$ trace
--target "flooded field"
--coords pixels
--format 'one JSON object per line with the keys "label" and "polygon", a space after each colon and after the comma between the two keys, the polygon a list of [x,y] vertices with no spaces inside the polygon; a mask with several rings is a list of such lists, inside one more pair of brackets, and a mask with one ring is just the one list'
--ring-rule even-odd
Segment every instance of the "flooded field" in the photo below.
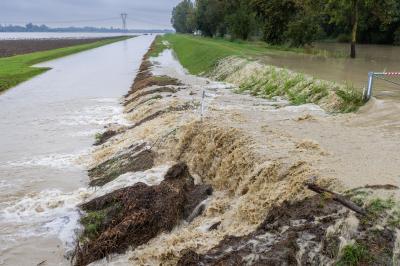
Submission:
{"label": "flooded field", "polygon": [[[0,40],[24,39],[54,39],[67,38],[72,39],[91,38],[95,38],[112,37],[121,36],[121,33],[102,33],[72,32],[0,32]],[[122,34],[125,35],[130,35],[134,36],[139,34],[127,33]]]}
{"label": "flooded field", "polygon": [[50,71],[18,86],[0,95],[0,105],[2,110],[0,116],[0,177],[0,265],[36,265],[44,261],[49,265],[68,264],[64,257],[65,251],[71,247],[78,216],[76,205],[85,197],[86,189],[78,189],[86,186],[88,180],[85,166],[96,133],[103,130],[104,126],[110,123],[126,123],[122,115],[122,109],[119,98],[128,91],[143,55],[153,39],[150,35],[135,38],[42,64],[39,66],[52,67]]}
{"label": "flooded field", "polygon": [[[78,45],[88,44],[93,43],[98,41],[102,41],[111,39],[114,37],[104,37],[102,38],[72,38],[50,39],[8,39],[6,40],[0,39],[0,58],[5,57],[9,57],[22,54],[26,54],[40,51],[44,51],[61,48]],[[119,36],[114,38],[120,38]]]}
{"label": "flooded field", "polygon": [[[265,63],[287,68],[300,72],[311,75],[317,78],[343,83],[353,84],[357,88],[363,88],[367,86],[368,72],[383,72],[381,71],[393,72],[400,71],[400,47],[380,45],[357,45],[358,58],[354,59],[347,58],[350,48],[348,44],[328,43],[317,43],[314,47],[341,54],[344,57],[336,58],[298,54],[274,55],[267,56],[261,59]],[[391,84],[387,82],[377,80],[374,87],[375,91],[374,96],[381,98],[395,98],[400,99],[400,86]],[[400,83],[400,76],[390,80]]]}

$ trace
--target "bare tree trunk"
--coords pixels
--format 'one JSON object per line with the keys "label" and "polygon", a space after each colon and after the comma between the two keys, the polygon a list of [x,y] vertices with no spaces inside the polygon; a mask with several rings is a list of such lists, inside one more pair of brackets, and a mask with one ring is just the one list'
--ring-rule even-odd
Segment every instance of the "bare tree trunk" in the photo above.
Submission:
{"label": "bare tree trunk", "polygon": [[358,20],[358,0],[352,0],[352,33],[351,48],[351,52],[350,56],[351,58],[355,58],[356,56],[356,46],[357,38]]}

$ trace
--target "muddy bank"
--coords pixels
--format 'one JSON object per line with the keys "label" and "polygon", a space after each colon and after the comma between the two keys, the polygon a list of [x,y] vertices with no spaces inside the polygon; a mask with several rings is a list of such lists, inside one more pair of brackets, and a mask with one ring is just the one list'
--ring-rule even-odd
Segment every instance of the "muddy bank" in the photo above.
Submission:
{"label": "muddy bank", "polygon": [[356,215],[340,205],[320,196],[314,196],[301,201],[293,203],[285,202],[271,210],[262,224],[253,233],[241,237],[233,236],[227,236],[215,247],[205,253],[199,254],[190,249],[182,251],[182,255],[177,265],[183,266],[208,265],[397,265],[400,257],[397,252],[396,241],[397,236],[396,227],[384,222],[391,216],[381,213],[380,219],[376,219],[371,203],[367,204],[368,216]]}
{"label": "muddy bank", "polygon": [[106,37],[102,38],[94,38],[72,39],[48,39],[16,40],[0,40],[0,57],[8,57],[16,55],[25,54],[34,52],[50,50],[54,49],[83,44],[93,43],[98,41],[118,38],[120,37]]}
{"label": "muddy bank", "polygon": [[124,252],[129,247],[134,248],[145,243],[160,233],[171,231],[175,225],[183,219],[194,219],[200,212],[192,214],[198,204],[207,198],[212,192],[212,188],[207,185],[195,185],[194,180],[190,175],[186,164],[182,163],[171,166],[160,185],[154,186],[149,186],[143,183],[137,183],[133,186],[121,189],[83,204],[81,208],[88,213],[82,218],[85,228],[83,235],[83,244],[77,248],[76,260],[75,265],[84,265],[112,254]]}
{"label": "muddy bank", "polygon": [[[139,182],[109,193],[80,206],[86,213],[82,220],[85,227],[76,263],[82,265],[106,257],[110,260],[98,260],[95,265],[132,263],[136,265],[293,265],[328,265],[352,260],[352,253],[372,256],[356,256],[360,266],[370,261],[374,265],[392,265],[398,258],[398,204],[391,197],[379,198],[399,191],[393,186],[370,186],[366,190],[354,189],[345,196],[369,211],[366,218],[355,214],[325,195],[320,196],[307,189],[306,184],[312,181],[320,186],[343,192],[347,191],[331,175],[323,174],[317,164],[330,154],[317,141],[294,136],[294,131],[286,131],[280,127],[284,121],[299,128],[308,123],[318,123],[328,115],[315,105],[290,106],[288,102],[280,99],[270,100],[235,94],[228,85],[200,77],[188,75],[175,60],[170,50],[166,50],[156,58],[152,57],[155,47],[154,43],[143,62],[131,90],[124,98],[126,116],[132,125],[114,125],[100,137],[93,155],[94,161],[90,176],[94,187],[117,182],[138,171],[135,167],[150,169],[167,163],[185,168],[183,176],[172,180],[166,176],[160,184],[151,186]],[[151,154],[151,160],[141,160],[143,154]],[[93,233],[87,225],[87,221],[96,225]],[[279,116],[278,122],[270,119]],[[94,218],[101,216],[100,222]]]}

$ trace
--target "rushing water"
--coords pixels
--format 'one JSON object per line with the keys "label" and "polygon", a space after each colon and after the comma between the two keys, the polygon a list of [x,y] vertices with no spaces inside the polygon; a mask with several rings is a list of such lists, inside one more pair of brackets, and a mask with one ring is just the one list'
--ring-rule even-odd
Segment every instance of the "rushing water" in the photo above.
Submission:
{"label": "rushing water", "polygon": [[0,145],[1,149],[0,158],[0,265],[35,265],[45,260],[50,265],[69,264],[63,257],[67,248],[71,248],[74,231],[77,227],[78,213],[75,206],[85,196],[86,190],[78,188],[85,187],[88,181],[85,165],[96,132],[100,132],[105,125],[115,122],[125,123],[119,102],[121,96],[128,91],[143,56],[154,37],[149,36],[141,36],[136,38],[102,47],[42,64],[41,66],[51,67],[51,70],[0,95]]}
{"label": "rushing water", "polygon": [[[272,55],[262,58],[265,63],[287,68],[313,76],[322,79],[343,83],[353,84],[357,88],[363,88],[367,86],[368,72],[383,72],[381,71],[394,72],[400,72],[400,47],[395,46],[375,45],[357,45],[357,52],[358,54],[356,59],[351,59],[346,56],[349,54],[349,44],[327,43],[317,43],[316,48],[332,51],[343,55],[343,57],[336,58],[320,56],[304,55],[291,53]],[[374,96],[381,98],[394,97],[400,100],[400,86],[377,80],[374,87]],[[400,83],[400,75],[390,80]]]}

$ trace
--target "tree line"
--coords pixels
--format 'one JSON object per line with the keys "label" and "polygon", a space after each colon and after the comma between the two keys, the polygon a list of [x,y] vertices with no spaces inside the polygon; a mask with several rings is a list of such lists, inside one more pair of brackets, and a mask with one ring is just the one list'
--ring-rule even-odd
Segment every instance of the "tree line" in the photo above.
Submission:
{"label": "tree line", "polygon": [[329,39],[351,43],[351,58],[356,56],[355,43],[391,44],[400,45],[400,0],[194,0],[183,0],[172,11],[172,25],[178,33],[197,33],[209,37],[227,37],[246,40],[252,38],[261,39],[270,44],[300,47],[311,43],[316,40]]}

